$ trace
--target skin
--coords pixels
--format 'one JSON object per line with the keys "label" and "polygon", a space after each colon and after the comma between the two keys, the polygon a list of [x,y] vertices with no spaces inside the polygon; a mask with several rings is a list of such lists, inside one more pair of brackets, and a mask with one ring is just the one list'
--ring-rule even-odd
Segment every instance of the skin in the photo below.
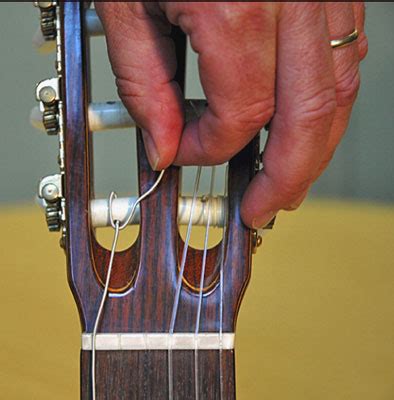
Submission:
{"label": "skin", "polygon": [[[364,31],[364,3],[294,2],[289,3],[245,2],[96,2],[96,9],[104,27],[110,59],[115,76],[119,94],[127,109],[143,130],[144,142],[152,168],[160,170],[173,163],[179,165],[210,165],[225,162],[244,147],[270,120],[270,134],[263,156],[263,168],[251,182],[243,197],[241,215],[245,224],[256,229],[265,226],[279,210],[294,210],[301,204],[311,185],[325,169],[346,130],[360,82],[359,63],[367,54],[367,41]],[[173,80],[176,68],[173,44],[169,37],[170,23],[179,26],[189,36],[191,45],[198,54],[200,78],[209,106],[200,118],[185,125],[180,89]],[[358,41],[346,47],[332,50],[329,41],[347,36],[356,26],[359,32]]]}

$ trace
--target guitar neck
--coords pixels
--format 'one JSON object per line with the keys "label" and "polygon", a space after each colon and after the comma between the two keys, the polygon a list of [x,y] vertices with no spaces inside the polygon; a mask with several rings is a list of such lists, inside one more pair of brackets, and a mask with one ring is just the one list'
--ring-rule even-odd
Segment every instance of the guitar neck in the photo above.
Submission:
{"label": "guitar neck", "polygon": [[[132,399],[145,400],[194,400],[198,399],[211,400],[215,399],[226,400],[235,400],[235,383],[234,350],[198,350],[198,366],[199,372],[197,385],[195,381],[195,350],[172,350],[173,378],[173,395],[171,399],[169,395],[168,351],[164,350],[112,350],[110,351],[96,351],[96,366],[97,374],[96,378],[97,400]],[[81,400],[88,400],[92,399],[91,388],[91,351],[81,351]]]}
{"label": "guitar neck", "polygon": [[[48,14],[52,15],[51,39],[56,38],[57,78],[44,81],[37,87],[37,96],[44,114],[47,132],[59,134],[60,174],[45,178],[40,187],[41,198],[45,201],[50,230],[62,230],[62,241],[67,257],[69,283],[79,311],[82,331],[81,372],[81,400],[88,400],[235,400],[234,334],[238,310],[250,277],[253,234],[241,221],[240,210],[242,195],[259,167],[259,140],[258,136],[228,162],[225,177],[222,208],[222,240],[217,245],[203,250],[195,248],[181,237],[178,222],[178,207],[182,183],[180,168],[169,166],[158,185],[158,173],[151,170],[144,148],[140,128],[136,129],[139,193],[145,196],[139,205],[139,236],[129,248],[112,253],[98,242],[92,222],[90,205],[94,199],[93,160],[93,133],[89,118],[91,84],[90,80],[89,41],[86,35],[86,18],[89,2],[39,2],[44,29],[48,27]],[[174,79],[183,92],[185,82],[186,36],[175,26],[171,35],[175,45],[177,69]],[[194,199],[197,199],[201,168],[196,176]],[[59,191],[54,201],[51,190],[43,190],[55,186]],[[192,208],[189,213],[190,227],[196,214]],[[204,199],[210,211],[212,194]],[[214,169],[212,169],[211,183],[214,188]],[[109,202],[106,211],[115,210]],[[193,104],[193,114],[198,114],[197,109]],[[104,284],[108,275],[108,285]]]}

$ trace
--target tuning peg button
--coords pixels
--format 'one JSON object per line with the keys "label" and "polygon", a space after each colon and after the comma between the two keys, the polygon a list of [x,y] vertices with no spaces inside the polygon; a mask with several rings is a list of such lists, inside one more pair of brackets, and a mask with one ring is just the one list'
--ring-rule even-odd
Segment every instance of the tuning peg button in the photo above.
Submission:
{"label": "tuning peg button", "polygon": [[42,188],[42,193],[45,200],[49,202],[53,202],[57,200],[59,197],[59,189],[55,184],[51,183],[47,184]]}
{"label": "tuning peg button", "polygon": [[38,189],[38,194],[39,198],[43,199],[47,202],[52,203],[58,200],[63,197],[62,182],[62,174],[53,174],[55,175],[50,175],[43,178],[40,181]]}
{"label": "tuning peg button", "polygon": [[38,94],[39,99],[45,104],[51,104],[55,102],[57,97],[57,95],[56,91],[53,87],[49,86],[45,86],[41,88]]}
{"label": "tuning peg button", "polygon": [[43,80],[38,83],[36,87],[36,99],[41,102],[45,105],[49,105],[55,102],[60,100],[59,79],[57,76],[56,78],[52,78]]}

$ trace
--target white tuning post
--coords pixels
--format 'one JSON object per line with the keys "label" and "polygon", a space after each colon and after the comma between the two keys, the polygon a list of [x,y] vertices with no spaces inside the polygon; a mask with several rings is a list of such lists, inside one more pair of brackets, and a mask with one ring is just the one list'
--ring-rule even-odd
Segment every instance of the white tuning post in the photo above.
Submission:
{"label": "white tuning post", "polygon": [[34,106],[36,107],[33,107],[30,113],[30,118],[29,116],[30,124],[36,129],[45,132],[45,128],[43,124],[43,114],[40,110],[40,107],[38,106]]}
{"label": "white tuning post", "polygon": [[85,29],[87,34],[92,37],[99,36],[103,35],[104,33],[103,27],[101,22],[95,10],[93,9],[87,9],[85,13]]}
{"label": "white tuning post", "polygon": [[[85,29],[86,33],[89,37],[93,37],[100,36],[104,34],[103,27],[100,20],[97,15],[96,11],[92,9],[87,9],[85,15]],[[35,47],[39,53],[46,54],[55,51],[56,47],[55,40],[49,40],[44,37],[41,27],[39,27],[34,35],[32,40],[34,49]]]}
{"label": "white tuning post", "polygon": [[[92,132],[96,132],[108,130],[135,127],[135,123],[124,106],[120,101],[111,101],[109,102],[99,102],[90,104],[88,110],[88,119],[89,127]],[[30,121],[34,128],[45,131],[43,123],[43,114],[39,107],[34,107],[30,114]]]}
{"label": "white tuning post", "polygon": [[89,104],[88,113],[89,127],[92,132],[103,131],[113,129],[118,129],[135,127],[135,123],[125,107],[120,101],[111,101],[107,102],[98,102]]}
{"label": "white tuning post", "polygon": [[[207,224],[209,203],[211,208],[210,227],[222,227],[225,219],[226,205],[226,199],[222,196],[212,197],[209,202],[207,196],[197,197],[192,218],[193,225],[205,226]],[[108,205],[108,199],[96,199],[91,201],[90,208],[91,223],[94,228],[110,226],[110,219]],[[113,200],[113,219],[122,221],[126,219],[130,210],[137,197],[130,197],[128,198],[118,198]],[[178,221],[179,225],[187,225],[189,221],[192,202],[192,197],[179,197],[178,204]],[[129,224],[138,224],[140,221],[140,209],[138,205],[133,218]]]}
{"label": "white tuning post", "polygon": [[[61,184],[56,184],[60,176],[55,175],[44,178],[40,183],[37,201],[42,208],[46,207],[48,203],[53,202],[61,197]],[[90,201],[90,215],[91,223],[93,228],[107,227],[111,226],[108,205],[108,199],[95,199]],[[226,198],[222,196],[215,196],[210,199],[211,204],[210,227],[223,227],[226,210]],[[209,202],[206,196],[197,197],[192,218],[193,225],[202,226],[206,226],[208,219],[208,212]],[[117,198],[113,200],[113,216],[114,220],[122,221],[126,219],[137,197],[128,197],[126,198]],[[192,197],[179,197],[178,204],[178,225],[188,225],[189,221],[192,202]],[[135,225],[140,223],[140,208],[139,204],[129,225]]]}
{"label": "white tuning post", "polygon": [[[123,104],[119,101],[110,101],[106,102],[94,102],[89,104],[88,113],[88,122],[90,131],[97,132],[115,129],[119,129],[135,127],[135,122],[129,114]],[[206,100],[194,100],[185,102],[186,121],[189,121],[199,115],[201,115],[206,105]],[[42,117],[42,113],[38,107],[32,109],[30,116],[30,123],[36,128],[40,130],[45,131]]]}

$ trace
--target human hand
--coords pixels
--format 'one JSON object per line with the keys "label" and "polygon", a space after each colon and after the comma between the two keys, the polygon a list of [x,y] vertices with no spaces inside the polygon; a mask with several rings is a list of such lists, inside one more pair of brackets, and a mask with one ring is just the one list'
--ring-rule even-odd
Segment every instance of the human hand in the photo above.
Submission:
{"label": "human hand", "polygon": [[[263,169],[253,179],[243,197],[241,212],[244,223],[253,228],[264,227],[280,209],[295,210],[304,199],[310,186],[326,167],[346,129],[359,86],[359,63],[367,54],[367,41],[364,31],[364,3],[347,3],[293,2],[289,3],[179,2],[96,2],[96,8],[105,30],[109,55],[120,96],[126,107],[143,131],[143,137],[149,160],[153,168],[160,170],[173,163],[180,165],[203,165],[218,164],[226,161],[243,148],[267,122],[271,121],[269,137],[263,155]],[[176,68],[176,63],[173,44],[168,36],[171,24],[178,25],[190,38],[191,45],[198,54],[200,78],[209,106],[199,119],[184,125],[183,102],[179,87],[173,80]],[[329,40],[346,37],[356,27],[359,33],[358,41],[346,47],[332,50]]]}

